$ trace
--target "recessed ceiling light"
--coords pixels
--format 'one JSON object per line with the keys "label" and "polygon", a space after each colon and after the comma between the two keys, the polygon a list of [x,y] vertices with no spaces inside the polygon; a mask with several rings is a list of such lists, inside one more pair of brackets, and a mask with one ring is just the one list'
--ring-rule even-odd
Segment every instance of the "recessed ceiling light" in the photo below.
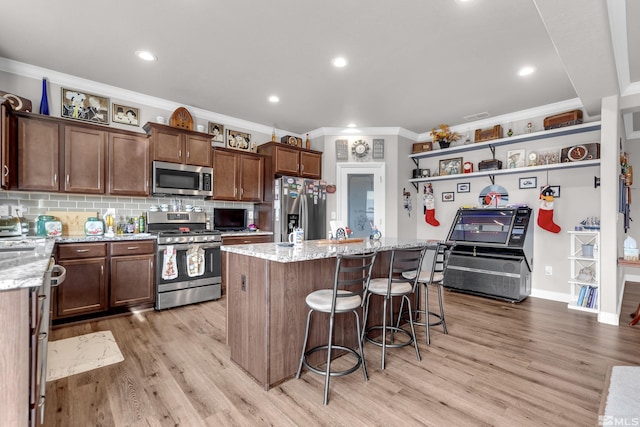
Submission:
{"label": "recessed ceiling light", "polygon": [[534,67],[530,66],[526,66],[522,68],[521,68],[518,73],[519,76],[526,76],[531,74],[535,72],[536,69]]}
{"label": "recessed ceiling light", "polygon": [[338,68],[342,68],[349,64],[346,58],[342,57],[337,57],[332,60],[332,64],[336,67]]}
{"label": "recessed ceiling light", "polygon": [[271,103],[278,103],[280,101],[279,97],[275,95],[270,95],[268,99]]}
{"label": "recessed ceiling light", "polygon": [[356,126],[356,124],[354,123],[350,123],[346,126],[350,128],[355,128]]}
{"label": "recessed ceiling light", "polygon": [[153,61],[157,60],[157,57],[150,52],[148,51],[136,51],[135,53],[139,58],[144,60],[147,61]]}

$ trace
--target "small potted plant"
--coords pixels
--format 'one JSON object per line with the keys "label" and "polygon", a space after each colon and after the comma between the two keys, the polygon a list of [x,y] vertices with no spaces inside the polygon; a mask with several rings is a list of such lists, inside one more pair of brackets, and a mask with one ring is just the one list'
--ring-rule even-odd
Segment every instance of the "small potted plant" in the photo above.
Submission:
{"label": "small potted plant", "polygon": [[430,134],[433,138],[433,142],[438,142],[441,148],[448,148],[452,142],[459,140],[461,136],[456,132],[451,131],[448,125],[444,124],[440,124],[439,129],[433,128]]}

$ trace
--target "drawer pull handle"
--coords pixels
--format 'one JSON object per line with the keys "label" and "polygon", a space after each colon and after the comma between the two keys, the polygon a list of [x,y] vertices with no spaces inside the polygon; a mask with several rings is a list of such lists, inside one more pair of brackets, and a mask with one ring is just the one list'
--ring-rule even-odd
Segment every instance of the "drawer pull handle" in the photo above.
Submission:
{"label": "drawer pull handle", "polygon": [[38,340],[41,341],[47,338],[47,332],[40,332],[38,335]]}
{"label": "drawer pull handle", "polygon": [[135,250],[140,248],[137,246],[131,246],[126,248],[128,249],[126,250]]}
{"label": "drawer pull handle", "polygon": [[46,300],[46,295],[39,295],[38,298],[39,301],[43,301]]}
{"label": "drawer pull handle", "polygon": [[76,252],[79,253],[85,253],[90,251],[87,249],[77,249]]}

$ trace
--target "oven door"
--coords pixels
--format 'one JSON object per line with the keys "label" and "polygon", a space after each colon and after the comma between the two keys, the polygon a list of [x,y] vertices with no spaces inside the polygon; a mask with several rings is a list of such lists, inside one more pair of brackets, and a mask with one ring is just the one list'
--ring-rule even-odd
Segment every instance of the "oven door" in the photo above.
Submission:
{"label": "oven door", "polygon": [[[175,257],[170,257],[165,252],[170,245],[158,245],[156,275],[157,289],[158,293],[166,292],[195,287],[217,284],[221,284],[221,259],[220,242],[214,243],[190,244],[182,244],[172,245],[175,250]],[[204,252],[204,267],[201,275],[199,271],[194,275],[189,276],[188,265],[188,252],[192,247],[198,245]]]}

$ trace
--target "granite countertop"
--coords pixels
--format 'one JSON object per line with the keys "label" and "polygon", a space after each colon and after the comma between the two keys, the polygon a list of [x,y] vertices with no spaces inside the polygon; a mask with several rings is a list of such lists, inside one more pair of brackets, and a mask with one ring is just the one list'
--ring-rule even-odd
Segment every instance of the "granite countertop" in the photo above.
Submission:
{"label": "granite countertop", "polygon": [[22,288],[41,286],[45,272],[48,268],[52,252],[56,242],[55,238],[33,237],[27,237],[22,239],[12,240],[9,239],[0,241],[0,291]]}
{"label": "granite countertop", "polygon": [[147,240],[156,240],[158,235],[147,233],[131,234],[116,235],[112,237],[98,236],[64,236],[47,238],[34,236],[20,237],[0,240],[0,291],[29,287],[41,286],[45,271],[49,265],[49,261],[56,243],[92,243],[116,241]]}
{"label": "granite countertop", "polygon": [[426,245],[434,245],[439,241],[433,240],[384,237],[377,241],[366,239],[360,242],[337,244],[325,243],[321,240],[304,241],[302,246],[298,247],[289,244],[277,243],[268,243],[233,245],[222,245],[221,250],[226,252],[260,258],[283,263],[303,261],[334,257],[338,254],[362,254],[376,249],[382,251],[407,248]]}

